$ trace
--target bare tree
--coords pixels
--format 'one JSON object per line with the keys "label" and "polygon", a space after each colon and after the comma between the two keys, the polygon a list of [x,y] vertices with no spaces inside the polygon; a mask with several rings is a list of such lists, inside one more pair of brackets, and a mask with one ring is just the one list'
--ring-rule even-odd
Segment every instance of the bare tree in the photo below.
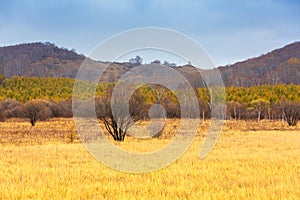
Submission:
{"label": "bare tree", "polygon": [[198,99],[199,103],[200,113],[202,117],[202,123],[204,123],[205,119],[205,118],[209,118],[210,116],[209,117],[211,110],[211,108],[209,103],[203,99],[198,98],[200,99]]}
{"label": "bare tree", "polygon": [[287,101],[281,101],[280,103],[283,115],[284,115],[284,118],[287,122],[289,126],[296,126],[300,116],[300,104],[299,102]]}
{"label": "bare tree", "polygon": [[164,65],[169,66],[170,66],[170,63],[169,62],[165,60],[163,63]]}
{"label": "bare tree", "polygon": [[264,110],[265,112],[266,108],[267,110],[270,104],[270,102],[264,99],[256,99],[258,100],[253,100],[251,103],[251,104],[254,108],[257,113],[257,118],[258,122],[259,122],[262,116]]}
{"label": "bare tree", "polygon": [[7,118],[16,117],[21,117],[21,111],[20,113],[21,103],[15,100],[11,99],[5,99],[7,100],[0,101],[0,121],[3,121],[7,119]]}
{"label": "bare tree", "polygon": [[45,101],[46,105],[51,112],[51,116],[50,116],[51,118],[62,117],[62,107],[60,105],[53,101]]}
{"label": "bare tree", "polygon": [[138,55],[134,58],[131,58],[129,61],[132,65],[137,66],[142,64],[143,59],[139,56]]}
{"label": "bare tree", "polygon": [[[127,132],[131,125],[132,125],[141,118],[141,112],[143,108],[144,101],[141,95],[139,90],[135,91],[131,97],[129,103],[129,109],[128,106],[128,102],[124,102],[124,91],[114,94],[114,99],[112,100],[113,89],[107,89],[104,95],[95,99],[96,105],[96,112],[97,116],[103,123],[108,133],[112,136],[115,141],[124,141]],[[114,107],[112,107],[112,101]]]}
{"label": "bare tree", "polygon": [[47,103],[43,100],[32,100],[30,101],[25,103],[23,107],[24,115],[27,118],[29,118],[31,125],[34,126],[38,120],[43,121],[51,117],[52,114],[50,109],[47,107]]}
{"label": "bare tree", "polygon": [[235,101],[231,101],[227,103],[227,116],[231,119],[237,120],[238,119],[240,120],[242,116],[242,115],[245,111],[246,110],[246,106],[243,104]]}
{"label": "bare tree", "polygon": [[61,117],[69,118],[73,116],[72,109],[72,100],[70,99],[66,99],[68,100],[63,100],[58,103],[60,105],[61,109]]}

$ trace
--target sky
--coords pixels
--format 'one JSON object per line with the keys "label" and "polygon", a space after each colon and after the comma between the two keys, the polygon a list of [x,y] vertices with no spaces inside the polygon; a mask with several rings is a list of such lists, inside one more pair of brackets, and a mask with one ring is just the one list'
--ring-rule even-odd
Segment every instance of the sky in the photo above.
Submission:
{"label": "sky", "polygon": [[87,56],[99,44],[111,36],[130,29],[146,27],[158,27],[171,29],[181,32],[197,41],[206,51],[216,66],[230,64],[266,53],[296,41],[300,41],[300,0],[263,0],[259,1],[247,0],[165,0],[0,0],[0,46],[4,46],[38,41],[55,43],[57,46],[75,50]]}

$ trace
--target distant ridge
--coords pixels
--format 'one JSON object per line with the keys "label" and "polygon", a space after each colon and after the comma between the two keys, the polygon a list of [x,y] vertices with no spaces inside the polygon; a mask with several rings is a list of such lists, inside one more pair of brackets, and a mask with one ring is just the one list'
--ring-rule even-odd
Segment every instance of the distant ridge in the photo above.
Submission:
{"label": "distant ridge", "polygon": [[70,77],[74,78],[80,65],[85,58],[86,57],[82,55],[78,55],[74,50],[68,50],[64,48],[60,48],[53,44],[48,42],[44,43],[39,42],[35,43],[21,44],[18,45],[3,47],[0,48],[0,73],[4,74],[7,77],[17,76],[36,77]]}
{"label": "distant ridge", "polygon": [[[47,42],[43,43],[37,42],[10,46],[0,47],[0,74],[3,74],[7,77],[19,76],[32,77],[66,77],[75,78],[81,63],[87,58],[83,55],[78,54],[73,50],[69,50],[65,48],[58,48],[55,44]],[[274,50],[269,53],[263,55],[230,65],[218,67],[226,86],[240,86],[247,87],[255,85],[270,84],[300,84],[300,42],[295,42],[282,48]],[[102,81],[112,82],[117,80],[122,74],[136,66],[129,62],[123,63],[111,63],[109,67],[105,72],[102,78]],[[187,65],[174,68],[184,75],[190,81],[193,86],[202,87],[204,86],[202,79],[196,72],[193,66]],[[107,63],[90,60],[91,64],[96,65],[107,65]]]}
{"label": "distant ridge", "polygon": [[279,84],[300,84],[300,42],[295,42],[282,48],[274,50],[269,53],[262,55],[258,57],[249,59],[245,61],[235,63],[235,64],[224,67],[218,67],[222,76],[224,82],[227,86],[231,86],[231,85],[248,87],[248,86],[268,84],[270,85]]}
{"label": "distant ridge", "polygon": [[[69,50],[65,48],[58,48],[55,44],[48,42],[43,43],[41,42],[37,42],[35,43],[28,43],[10,46],[0,47],[0,74],[2,74],[9,78],[14,76],[35,77],[63,77],[76,78],[78,70],[80,66],[85,59],[89,59],[89,63],[93,66],[105,67],[108,63],[94,61],[82,55],[77,54],[74,50]],[[102,77],[102,81],[112,82],[116,80],[119,76],[127,71],[132,66],[127,63],[112,63],[108,68]]]}

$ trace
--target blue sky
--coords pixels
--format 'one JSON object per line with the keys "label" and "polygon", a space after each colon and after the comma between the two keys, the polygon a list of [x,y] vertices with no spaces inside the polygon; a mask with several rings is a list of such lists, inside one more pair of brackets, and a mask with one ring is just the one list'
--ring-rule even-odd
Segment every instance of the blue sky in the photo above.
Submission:
{"label": "blue sky", "polygon": [[144,27],[156,27],[169,28],[183,33],[193,38],[204,47],[216,65],[224,65],[256,56],[295,41],[300,41],[300,1],[294,0],[263,0],[259,1],[247,0],[209,0],[205,1],[187,0],[148,0],[33,0],[0,0],[0,46],[37,41],[49,41],[66,48],[75,49],[80,53],[87,55],[99,43],[111,36],[125,30]]}

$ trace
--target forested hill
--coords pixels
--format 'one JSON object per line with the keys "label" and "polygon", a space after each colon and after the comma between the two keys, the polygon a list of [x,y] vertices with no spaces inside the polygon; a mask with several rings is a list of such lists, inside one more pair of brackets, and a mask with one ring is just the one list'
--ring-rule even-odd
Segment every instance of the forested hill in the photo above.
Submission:
{"label": "forested hill", "polygon": [[69,50],[62,48],[60,48],[55,45],[51,43],[31,43],[27,44],[22,44],[13,46],[1,47],[0,50],[0,73],[5,75],[7,77],[17,76],[34,77],[75,77],[75,76],[80,65],[85,58],[83,55],[79,55],[73,50]]}
{"label": "forested hill", "polygon": [[[0,47],[0,73],[9,78],[14,76],[35,77],[64,77],[75,78],[78,70],[81,64],[86,57],[78,54],[73,50],[69,50],[64,48],[60,48],[51,43],[37,43],[22,44],[13,46]],[[239,86],[246,87],[267,84],[273,85],[278,84],[300,84],[300,42],[296,42],[258,57],[226,66],[218,67],[220,71],[226,86]],[[112,63],[102,77],[102,81],[110,82],[114,82],[123,74],[131,68],[135,66],[136,63],[125,62],[127,63]],[[193,86],[202,87],[203,83],[200,76],[196,73],[192,66],[174,67],[181,73],[188,78]],[[90,60],[91,65],[103,65],[103,62],[98,62]]]}
{"label": "forested hill", "polygon": [[235,63],[235,64],[224,67],[218,67],[221,73],[224,81],[227,86],[241,86],[246,87],[250,86],[268,84],[268,85],[283,84],[300,84],[300,42],[295,42],[284,47],[270,52],[255,58],[249,59],[245,61]]}

